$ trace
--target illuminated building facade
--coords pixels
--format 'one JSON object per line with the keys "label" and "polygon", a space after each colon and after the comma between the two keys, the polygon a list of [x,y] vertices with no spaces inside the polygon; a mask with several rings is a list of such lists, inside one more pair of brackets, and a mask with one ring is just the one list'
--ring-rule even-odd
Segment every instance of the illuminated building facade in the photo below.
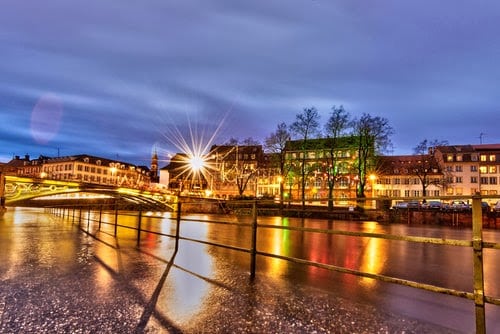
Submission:
{"label": "illuminated building facade", "polygon": [[[301,140],[288,141],[285,146],[286,155],[284,182],[285,199],[300,200],[302,196],[302,184],[305,187],[304,192],[306,201],[324,201],[328,198],[329,182],[333,182],[333,198],[337,198],[337,204],[346,204],[347,198],[356,198],[356,190],[359,182],[355,166],[358,158],[355,142],[355,138],[351,137],[336,138],[335,146],[331,138],[311,139],[305,142]],[[302,175],[306,179],[302,182]]]}
{"label": "illuminated building facade", "polygon": [[150,183],[150,170],[146,167],[140,167],[120,161],[97,157],[89,155],[76,155],[70,156],[52,158],[46,157],[30,160],[28,155],[23,159],[17,157],[10,162],[6,164],[11,175],[51,179],[65,181],[72,181],[110,186],[119,186],[140,189],[148,187]]}

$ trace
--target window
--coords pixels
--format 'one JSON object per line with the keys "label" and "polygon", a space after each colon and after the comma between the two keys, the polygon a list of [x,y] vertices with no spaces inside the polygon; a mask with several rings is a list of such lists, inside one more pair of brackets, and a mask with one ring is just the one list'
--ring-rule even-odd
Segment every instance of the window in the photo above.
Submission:
{"label": "window", "polygon": [[489,155],[489,161],[491,162],[495,162],[496,160],[496,155],[492,154],[493,155]]}
{"label": "window", "polygon": [[470,182],[471,183],[477,183],[478,181],[477,177],[473,176],[472,175]]}
{"label": "window", "polygon": [[401,179],[399,178],[395,178],[394,180],[394,184],[398,185],[401,184]]}
{"label": "window", "polygon": [[477,155],[476,154],[472,154],[471,157],[471,161],[477,161],[478,159]]}
{"label": "window", "polygon": [[340,180],[340,187],[344,187],[344,188],[349,186],[349,182],[348,178],[344,177],[343,176]]}
{"label": "window", "polygon": [[473,172],[477,172],[478,171],[478,167],[475,165],[471,165],[470,167],[470,171]]}
{"label": "window", "polygon": [[456,177],[455,180],[456,183],[462,183],[462,177]]}
{"label": "window", "polygon": [[497,173],[497,167],[495,166],[489,166],[489,172],[490,174],[494,174]]}
{"label": "window", "polygon": [[481,154],[480,157],[480,161],[485,162],[487,161],[487,156],[483,154]]}
{"label": "window", "polygon": [[490,177],[489,179],[489,183],[492,184],[496,185],[497,183],[497,177]]}
{"label": "window", "polygon": [[458,154],[456,157],[456,161],[463,161],[463,158],[461,154]]}
{"label": "window", "polygon": [[404,193],[404,197],[409,197],[410,195],[410,190],[405,190]]}
{"label": "window", "polygon": [[481,177],[480,179],[480,183],[483,184],[488,184],[488,178],[486,177]]}
{"label": "window", "polygon": [[487,172],[487,167],[485,166],[480,166],[480,173],[482,174],[486,174]]}
{"label": "window", "polygon": [[463,170],[461,165],[457,165],[456,167],[455,165],[455,171],[458,172],[462,172]]}
{"label": "window", "polygon": [[453,155],[447,155],[447,160],[448,162],[452,162],[453,160]]}
{"label": "window", "polygon": [[463,195],[463,189],[464,188],[458,187],[456,188],[455,189],[455,194],[458,195]]}
{"label": "window", "polygon": [[446,171],[449,172],[453,172],[453,170],[452,166],[446,166]]}
{"label": "window", "polygon": [[315,181],[314,186],[317,188],[321,188],[322,183],[322,179],[320,178],[316,178]]}

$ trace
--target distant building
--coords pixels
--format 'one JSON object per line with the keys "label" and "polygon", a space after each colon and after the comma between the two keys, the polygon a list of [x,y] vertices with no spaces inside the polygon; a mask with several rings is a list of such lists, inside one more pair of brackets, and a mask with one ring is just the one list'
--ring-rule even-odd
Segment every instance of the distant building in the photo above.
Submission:
{"label": "distant building", "polygon": [[41,156],[36,159],[30,160],[28,155],[23,159],[16,156],[13,160],[5,164],[5,171],[7,175],[14,175],[28,177],[66,181],[72,181],[111,186],[119,186],[135,188],[145,188],[149,186],[150,182],[150,170],[146,167],[141,167],[120,161],[114,160],[82,154],[55,158]]}
{"label": "distant building", "polygon": [[[336,204],[346,204],[345,200],[356,197],[356,189],[358,185],[357,174],[355,168],[355,164],[357,157],[357,148],[354,137],[342,137],[337,139],[336,147],[334,147],[333,142],[331,138],[310,139],[306,142],[299,140],[288,141],[285,146],[286,156],[286,173],[284,183],[284,187],[286,194],[285,198],[289,196],[293,200],[300,200],[302,196],[302,161],[304,161],[304,168],[305,176],[304,188],[305,199],[309,201],[320,200],[324,200],[328,197],[329,183],[329,178],[333,178],[333,197],[341,201]],[[331,166],[332,160],[334,156],[335,165]]]}

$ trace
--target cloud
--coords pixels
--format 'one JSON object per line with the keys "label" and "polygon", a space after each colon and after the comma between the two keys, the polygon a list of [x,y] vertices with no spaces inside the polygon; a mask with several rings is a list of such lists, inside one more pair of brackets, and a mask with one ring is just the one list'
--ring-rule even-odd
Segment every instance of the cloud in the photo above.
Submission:
{"label": "cloud", "polygon": [[0,120],[11,125],[11,129],[3,130],[10,147],[0,152],[4,156],[13,151],[30,151],[35,156],[37,148],[29,132],[29,115],[39,99],[49,92],[60,99],[64,109],[57,135],[39,150],[62,147],[68,152],[127,156],[139,160],[150,154],[152,145],[159,142],[167,150],[176,150],[163,138],[167,128],[176,127],[186,134],[190,121],[214,130],[224,120],[218,139],[222,142],[230,137],[264,139],[281,122],[291,123],[303,107],[316,106],[325,122],[332,105],[342,105],[355,116],[365,112],[388,118],[396,131],[393,141],[399,153],[410,153],[420,138],[437,138],[464,143],[476,141],[480,131],[489,134],[485,139],[500,140],[494,136],[499,119],[497,107],[500,72],[497,62],[500,51],[500,42],[497,37],[500,5],[494,1],[484,1],[480,5],[466,1],[426,1],[422,2],[380,1],[377,5],[350,1],[264,1],[238,2],[225,0],[169,2],[154,0],[143,3],[92,0],[68,2],[60,0],[31,3],[7,0],[0,13],[2,52],[0,56]]}

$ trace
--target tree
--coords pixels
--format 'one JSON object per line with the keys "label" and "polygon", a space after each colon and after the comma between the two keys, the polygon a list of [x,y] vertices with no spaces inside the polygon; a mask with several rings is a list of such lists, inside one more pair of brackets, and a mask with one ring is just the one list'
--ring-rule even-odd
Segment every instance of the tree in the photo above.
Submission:
{"label": "tree", "polygon": [[427,189],[430,184],[441,185],[441,181],[436,178],[431,178],[432,175],[441,172],[441,167],[435,153],[436,153],[435,147],[448,145],[447,141],[434,140],[429,142],[427,139],[423,139],[414,149],[414,153],[417,157],[412,165],[409,169],[418,177],[422,186],[422,196],[427,197]]}
{"label": "tree", "polygon": [[287,173],[285,171],[285,163],[286,153],[285,149],[287,141],[291,140],[291,136],[287,126],[283,121],[282,123],[278,124],[276,131],[271,134],[265,140],[265,146],[266,150],[270,152],[275,154],[276,159],[275,163],[277,164],[279,170],[280,176],[279,188],[280,198],[280,209],[283,205],[283,198],[284,188],[283,184]]}
{"label": "tree", "polygon": [[358,154],[356,163],[358,182],[356,191],[356,195],[359,199],[365,197],[364,191],[367,180],[367,174],[375,165],[376,156],[386,150],[391,144],[390,137],[394,132],[387,119],[382,117],[374,116],[364,113],[360,118],[353,121],[352,126],[357,143]]}
{"label": "tree", "polygon": [[259,141],[255,140],[251,137],[249,137],[245,139],[241,142],[242,145],[249,146],[256,145],[260,145]]}
{"label": "tree", "polygon": [[335,152],[338,148],[338,142],[340,137],[345,134],[346,130],[349,128],[350,120],[349,122],[350,116],[342,106],[338,107],[333,106],[330,116],[325,126],[325,133],[328,140],[329,138],[328,149],[326,156],[327,163],[326,170],[326,174],[328,186],[328,208],[331,212],[333,208],[333,191],[336,179],[338,175],[338,160]]}
{"label": "tree", "polygon": [[314,106],[310,108],[304,108],[302,113],[296,114],[296,120],[291,124],[290,128],[293,133],[296,134],[301,141],[301,152],[299,160],[300,168],[300,179],[302,203],[302,207],[305,208],[305,192],[306,178],[308,170],[308,167],[306,163],[306,151],[308,142],[310,138],[314,136],[318,133],[319,125],[319,115],[317,110]]}

